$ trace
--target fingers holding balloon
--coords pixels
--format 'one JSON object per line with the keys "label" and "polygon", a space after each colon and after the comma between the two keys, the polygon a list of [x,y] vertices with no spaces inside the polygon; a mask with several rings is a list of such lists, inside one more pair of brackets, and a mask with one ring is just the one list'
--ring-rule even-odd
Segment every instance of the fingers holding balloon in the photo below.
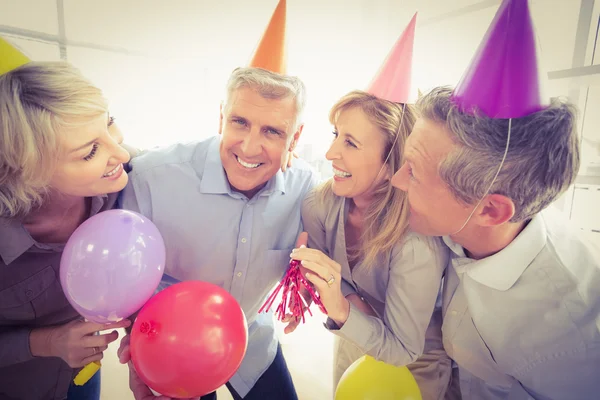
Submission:
{"label": "fingers holding balloon", "polygon": [[117,350],[117,354],[119,361],[121,364],[125,364],[129,362],[131,358],[130,349],[130,341],[131,335],[127,333],[122,339],[120,343],[119,349]]}
{"label": "fingers holding balloon", "polygon": [[114,330],[124,328],[131,326],[131,321],[127,319],[124,319],[118,322],[106,323],[85,322],[80,324],[78,328],[83,335],[87,335],[109,330]]}
{"label": "fingers holding balloon", "polygon": [[89,335],[84,338],[84,346],[92,348],[106,347],[107,346],[118,339],[118,331],[113,331],[107,334],[93,335]]}

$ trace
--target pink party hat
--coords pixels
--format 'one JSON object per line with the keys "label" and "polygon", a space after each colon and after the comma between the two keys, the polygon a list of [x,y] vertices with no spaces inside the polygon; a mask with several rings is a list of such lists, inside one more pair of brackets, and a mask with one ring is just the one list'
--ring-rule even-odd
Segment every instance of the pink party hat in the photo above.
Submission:
{"label": "pink party hat", "polygon": [[407,103],[410,97],[411,85],[411,80],[412,60],[414,39],[417,13],[415,13],[411,20],[387,56],[374,79],[370,82],[367,92],[382,99],[398,103]]}
{"label": "pink party hat", "polygon": [[528,0],[504,0],[501,5],[474,57],[453,93],[453,100],[465,113],[471,113],[478,109],[490,118],[506,119],[522,117],[543,110],[549,103],[549,99],[542,93],[540,70],[536,52],[536,44],[534,28],[528,5]]}

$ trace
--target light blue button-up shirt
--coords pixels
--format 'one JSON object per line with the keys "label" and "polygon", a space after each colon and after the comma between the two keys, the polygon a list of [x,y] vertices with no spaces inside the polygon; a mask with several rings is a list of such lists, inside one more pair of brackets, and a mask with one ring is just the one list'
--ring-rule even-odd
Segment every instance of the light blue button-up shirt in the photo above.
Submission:
{"label": "light blue button-up shirt", "polygon": [[294,165],[284,173],[280,171],[251,199],[230,189],[219,155],[219,136],[204,141],[188,144],[178,144],[165,149],[151,151],[133,159],[127,187],[122,193],[120,204],[122,208],[139,212],[152,220],[163,236],[167,250],[166,274],[176,280],[200,280],[218,285],[231,293],[241,305],[248,321],[249,337],[247,353],[237,373],[231,378],[230,383],[240,396],[245,396],[273,361],[277,348],[272,313],[258,315],[258,311],[268,294],[283,276],[289,264],[290,254],[301,228],[301,205],[305,196],[317,183],[316,177],[306,162],[296,159]]}
{"label": "light blue button-up shirt", "polygon": [[516,239],[500,252],[481,260],[473,260],[465,256],[463,248],[448,238],[443,239],[452,251],[451,264],[448,268],[443,291],[443,340],[446,351],[459,366],[460,387],[463,400],[507,399],[516,400],[528,399],[587,400],[600,398],[600,250],[584,240],[556,210],[548,209],[534,217]]}

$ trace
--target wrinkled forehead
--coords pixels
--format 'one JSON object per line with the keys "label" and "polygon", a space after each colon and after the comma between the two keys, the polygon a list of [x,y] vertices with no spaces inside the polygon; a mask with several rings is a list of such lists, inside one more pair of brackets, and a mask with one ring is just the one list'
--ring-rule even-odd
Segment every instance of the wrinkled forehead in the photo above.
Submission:
{"label": "wrinkled forehead", "polygon": [[275,126],[289,133],[293,130],[297,117],[295,98],[291,95],[281,98],[271,98],[258,91],[251,88],[241,88],[233,92],[226,107],[225,113],[229,118],[234,117],[241,117],[253,125],[268,126]]}
{"label": "wrinkled forehead", "polygon": [[414,163],[424,169],[437,169],[440,163],[456,148],[456,144],[452,140],[451,135],[444,124],[423,118],[419,118],[416,122],[413,129],[406,142],[405,158],[409,162]]}

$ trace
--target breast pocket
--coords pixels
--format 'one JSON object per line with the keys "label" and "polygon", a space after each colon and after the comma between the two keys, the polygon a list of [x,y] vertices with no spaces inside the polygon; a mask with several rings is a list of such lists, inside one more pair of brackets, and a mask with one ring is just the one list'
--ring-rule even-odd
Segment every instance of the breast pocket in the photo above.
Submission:
{"label": "breast pocket", "polygon": [[[37,305],[36,299],[45,293],[47,289],[54,285],[56,280],[56,274],[52,266],[48,266],[30,277],[12,286],[0,291],[0,322],[7,322],[7,323],[32,320],[36,318],[36,310],[34,307],[34,301]],[[43,303],[47,303],[49,299],[44,299]]]}
{"label": "breast pocket", "polygon": [[293,248],[287,248],[289,249],[277,250],[268,250],[266,256],[267,275],[269,276],[271,280],[278,281],[282,279],[288,268],[291,260],[290,255]]}

